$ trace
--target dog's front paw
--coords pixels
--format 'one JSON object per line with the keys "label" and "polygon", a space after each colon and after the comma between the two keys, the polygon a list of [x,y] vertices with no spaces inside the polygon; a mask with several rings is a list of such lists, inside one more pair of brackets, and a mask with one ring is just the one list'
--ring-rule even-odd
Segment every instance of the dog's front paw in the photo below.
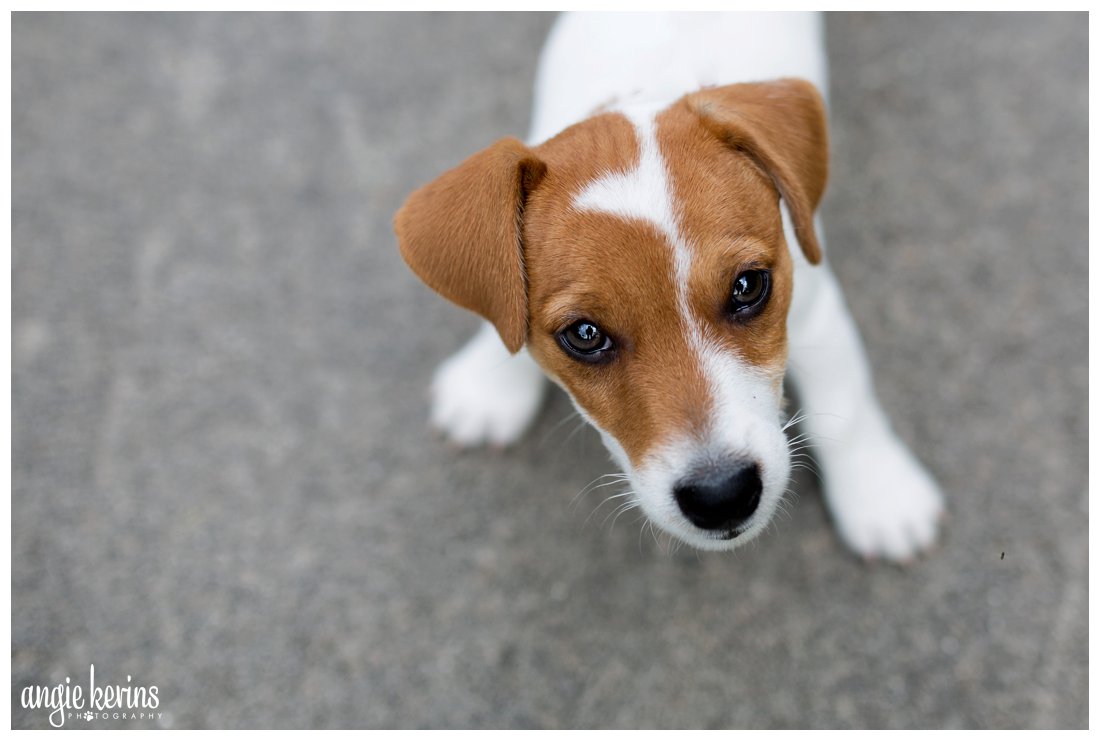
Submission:
{"label": "dog's front paw", "polygon": [[839,534],[854,551],[866,559],[882,558],[902,562],[908,562],[932,546],[945,512],[942,495],[936,483],[899,440],[887,438],[874,445],[866,444],[849,450],[830,462],[827,482],[827,497]]}
{"label": "dog's front paw", "polygon": [[524,351],[512,357],[500,345],[494,334],[485,338],[484,333],[474,338],[464,349],[444,362],[436,372],[431,388],[431,424],[453,442],[464,447],[483,445],[504,446],[514,443],[520,438],[537,415],[545,390],[545,379],[537,365]]}

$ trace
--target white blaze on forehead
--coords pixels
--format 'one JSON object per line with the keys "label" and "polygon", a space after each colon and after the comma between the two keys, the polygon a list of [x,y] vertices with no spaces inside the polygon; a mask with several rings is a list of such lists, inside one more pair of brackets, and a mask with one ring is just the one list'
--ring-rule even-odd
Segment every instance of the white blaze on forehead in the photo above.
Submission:
{"label": "white blaze on forehead", "polygon": [[679,226],[670,177],[657,140],[655,112],[640,114],[636,112],[624,113],[634,126],[640,157],[629,171],[607,173],[589,183],[575,198],[573,204],[578,209],[606,213],[626,219],[637,219],[655,226],[666,240],[672,252],[675,275],[670,276],[676,285],[678,312],[693,351],[698,358],[715,400],[714,419],[717,437],[742,447],[728,428],[730,416],[757,409],[768,395],[770,381],[731,351],[722,349],[719,343],[708,339],[704,324],[693,316],[688,298],[688,286],[692,262],[692,251]]}
{"label": "white blaze on forehead", "polygon": [[608,213],[627,219],[639,219],[656,226],[667,239],[673,251],[679,307],[683,319],[694,341],[701,342],[702,338],[697,325],[690,317],[687,299],[687,290],[691,264],[691,253],[680,234],[674,208],[671,183],[656,137],[656,123],[653,115],[624,114],[634,126],[639,145],[639,159],[634,168],[624,173],[608,173],[588,184],[574,199],[574,206],[579,209]]}
{"label": "white blaze on forehead", "polygon": [[574,204],[579,209],[605,212],[629,219],[634,218],[647,221],[658,227],[673,243],[678,242],[678,231],[673,208],[669,178],[656,138],[656,126],[652,116],[627,116],[636,129],[640,155],[637,163],[631,171],[608,173],[590,183],[575,197]]}

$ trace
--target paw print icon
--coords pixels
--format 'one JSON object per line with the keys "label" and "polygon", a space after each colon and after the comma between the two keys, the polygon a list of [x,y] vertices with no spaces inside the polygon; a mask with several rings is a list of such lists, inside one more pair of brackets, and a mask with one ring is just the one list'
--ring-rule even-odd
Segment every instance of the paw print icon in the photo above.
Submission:
{"label": "paw print icon", "polygon": [[94,714],[90,711],[86,711],[83,716],[86,721],[90,721],[94,718]]}

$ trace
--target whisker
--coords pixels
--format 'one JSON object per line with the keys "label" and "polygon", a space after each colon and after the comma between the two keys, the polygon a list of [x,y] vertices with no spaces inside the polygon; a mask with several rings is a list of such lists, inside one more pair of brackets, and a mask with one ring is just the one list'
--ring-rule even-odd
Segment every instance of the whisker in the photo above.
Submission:
{"label": "whisker", "polygon": [[608,483],[615,483],[623,480],[627,478],[627,474],[623,473],[614,472],[612,473],[604,474],[595,478],[570,499],[570,505],[575,506],[579,498],[595,488],[599,488],[607,484],[595,485],[600,481],[606,478],[612,478],[615,480]]}
{"label": "whisker", "polygon": [[[608,503],[616,499],[619,499],[628,496],[634,492],[628,490],[626,491],[610,495],[604,498],[589,514],[586,518],[584,525],[586,526],[593,516]],[[604,521],[606,523],[606,516]]]}
{"label": "whisker", "polygon": [[825,486],[821,473],[814,467],[804,463],[799,463],[792,466],[792,470],[797,470],[804,469],[812,473],[819,483],[819,485]]}
{"label": "whisker", "polygon": [[[608,519],[612,520],[610,530],[613,530],[614,525],[618,518],[625,512],[640,506],[640,503],[636,501],[627,501],[627,502],[620,504],[614,511],[604,518],[601,524],[601,527],[605,526]],[[634,492],[627,492],[624,494],[631,494]]]}
{"label": "whisker", "polygon": [[797,424],[806,418],[807,414],[800,408],[795,414],[791,416],[783,426],[781,431],[785,431],[792,426]]}
{"label": "whisker", "polygon": [[582,418],[581,420],[565,439],[562,443],[563,446],[569,442],[579,431],[587,426],[587,420]]}
{"label": "whisker", "polygon": [[646,525],[647,525],[651,536],[657,548],[660,549],[660,542],[658,533],[655,525],[651,520],[647,520]]}
{"label": "whisker", "polygon": [[579,416],[580,414],[579,410],[574,410],[573,412],[567,415],[555,424],[550,430],[546,432],[542,439],[541,444],[545,444],[550,438],[556,432],[564,425],[571,420]]}

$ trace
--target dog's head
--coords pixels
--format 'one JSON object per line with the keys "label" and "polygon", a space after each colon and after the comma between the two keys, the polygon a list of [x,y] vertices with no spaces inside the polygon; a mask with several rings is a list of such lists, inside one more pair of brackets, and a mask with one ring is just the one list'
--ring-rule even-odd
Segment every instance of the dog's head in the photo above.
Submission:
{"label": "dog's head", "polygon": [[526,345],[548,375],[564,387],[627,474],[644,512],[657,525],[699,548],[720,549],[743,543],[765,527],[786,489],[791,460],[780,420],[787,351],[786,319],[792,292],[792,260],[784,236],[779,199],[785,201],[800,247],[812,264],[821,260],[812,217],[824,189],[827,167],[825,116],[821,98],[811,85],[796,79],[704,89],[658,111],[598,114],[532,149],[511,138],[498,142],[412,194],[397,215],[395,225],[404,259],[431,288],[492,322],[512,353]]}

